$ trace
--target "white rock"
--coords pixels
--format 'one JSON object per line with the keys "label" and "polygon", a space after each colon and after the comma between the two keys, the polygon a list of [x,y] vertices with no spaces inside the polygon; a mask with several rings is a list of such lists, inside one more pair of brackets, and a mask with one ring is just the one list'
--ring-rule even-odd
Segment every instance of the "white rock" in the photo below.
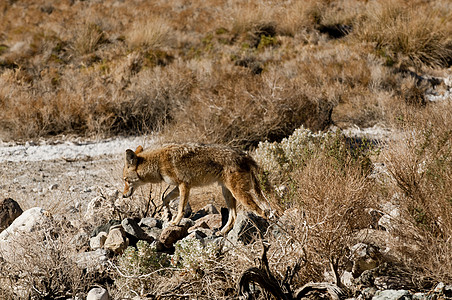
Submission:
{"label": "white rock", "polygon": [[36,238],[40,239],[41,238],[38,234],[44,231],[39,229],[47,229],[53,225],[46,224],[52,222],[52,218],[49,212],[39,207],[35,207],[25,211],[17,218],[14,221],[11,225],[0,233],[0,254],[5,260],[12,261],[24,254],[25,249],[24,245],[29,244],[30,240],[25,240],[32,237],[31,242],[36,241]]}
{"label": "white rock", "polygon": [[98,288],[94,288],[90,290],[88,294],[86,299],[89,300],[109,300],[110,298],[108,291],[106,289],[99,287]]}
{"label": "white rock", "polygon": [[96,236],[91,238],[90,241],[90,247],[92,250],[96,250],[101,248],[104,246],[105,242],[107,239],[107,233],[105,232],[101,232]]}
{"label": "white rock", "polygon": [[382,291],[377,291],[373,297],[372,300],[395,300],[410,299],[411,295],[409,291],[405,290],[384,290]]}
{"label": "white rock", "polygon": [[7,242],[12,237],[21,233],[27,233],[31,232],[35,230],[37,226],[41,225],[47,220],[51,219],[50,213],[42,208],[38,207],[34,207],[29,209],[25,211],[17,218],[14,221],[10,226],[0,233],[0,242],[4,241]]}

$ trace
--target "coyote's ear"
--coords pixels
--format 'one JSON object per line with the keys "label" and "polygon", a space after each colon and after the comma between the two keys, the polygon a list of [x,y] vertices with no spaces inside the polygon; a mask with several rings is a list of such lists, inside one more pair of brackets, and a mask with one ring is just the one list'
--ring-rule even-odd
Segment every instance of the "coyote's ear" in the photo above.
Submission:
{"label": "coyote's ear", "polygon": [[138,158],[134,152],[132,150],[128,149],[127,148],[125,158],[125,162],[127,167],[133,167],[137,166],[138,162]]}
{"label": "coyote's ear", "polygon": [[135,153],[136,154],[137,154],[143,151],[143,147],[140,145],[136,148]]}

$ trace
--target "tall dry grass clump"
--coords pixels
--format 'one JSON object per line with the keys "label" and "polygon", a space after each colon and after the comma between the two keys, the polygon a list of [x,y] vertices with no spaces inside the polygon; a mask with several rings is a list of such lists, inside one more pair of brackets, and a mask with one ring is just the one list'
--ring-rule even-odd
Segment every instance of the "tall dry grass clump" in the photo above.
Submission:
{"label": "tall dry grass clump", "polygon": [[357,19],[355,26],[354,35],[358,40],[374,43],[377,51],[380,55],[386,59],[386,64],[391,65],[395,64],[406,67],[411,66],[420,67],[424,65],[431,67],[445,66],[450,63],[452,55],[452,41],[450,37],[450,27],[447,27],[447,19],[450,19],[451,15],[441,15],[444,13],[430,5],[412,5],[399,1],[387,0],[389,1],[379,1],[369,5],[367,10],[361,18]]}
{"label": "tall dry grass clump", "polygon": [[88,54],[94,52],[98,46],[102,41],[105,37],[103,32],[99,25],[92,23],[84,24],[77,31],[76,38],[74,42],[74,47],[76,51],[82,55]]}
{"label": "tall dry grass clump", "polygon": [[132,29],[126,34],[126,39],[130,47],[134,48],[138,47],[142,47],[154,49],[159,48],[171,46],[175,40],[175,33],[172,29],[170,25],[164,18],[155,16],[150,16],[145,20],[137,21],[132,25]]}

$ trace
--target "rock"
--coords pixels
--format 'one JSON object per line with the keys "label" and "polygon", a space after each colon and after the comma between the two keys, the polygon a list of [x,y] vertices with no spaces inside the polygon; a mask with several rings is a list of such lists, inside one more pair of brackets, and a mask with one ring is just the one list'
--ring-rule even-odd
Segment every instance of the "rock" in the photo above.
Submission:
{"label": "rock", "polygon": [[12,224],[15,219],[20,216],[23,212],[23,211],[19,205],[16,201],[10,198],[6,198],[6,199],[0,201],[0,232],[2,231]]}
{"label": "rock", "polygon": [[75,257],[75,261],[78,267],[82,269],[86,270],[89,272],[93,272],[101,270],[104,264],[105,265],[106,264],[108,260],[107,255],[107,251],[103,249],[98,249],[94,251],[84,252],[78,253]]}
{"label": "rock", "polygon": [[144,232],[149,236],[153,238],[155,240],[159,240],[161,234],[163,230],[163,229],[156,227],[148,228],[150,227],[143,227]]}
{"label": "rock", "polygon": [[47,233],[56,227],[53,224],[53,219],[49,212],[39,207],[35,207],[25,211],[17,218],[13,221],[11,225],[0,233],[0,254],[5,260],[12,261],[16,260],[22,256],[27,254],[24,245],[41,241],[45,238],[44,229]]}
{"label": "rock", "polygon": [[344,271],[340,278],[342,283],[347,287],[352,287],[354,285],[354,281],[352,273],[348,271]]}
{"label": "rock", "polygon": [[121,225],[116,225],[112,227],[111,227],[104,245],[104,249],[107,249],[112,251],[116,254],[121,254],[127,247],[129,243],[128,239],[126,237],[125,231]]}
{"label": "rock", "polygon": [[437,293],[443,293],[444,287],[445,289],[445,284],[443,282],[439,282],[434,289],[434,292]]}
{"label": "rock", "polygon": [[360,276],[364,271],[374,269],[379,265],[379,261],[381,257],[381,255],[378,248],[372,245],[368,245],[363,243],[358,243],[350,248],[351,254],[351,260],[353,265],[352,270],[353,277],[356,278]]}
{"label": "rock", "polygon": [[171,225],[164,229],[161,234],[159,240],[165,247],[170,248],[174,243],[188,235],[188,229],[194,225],[194,222],[189,219],[185,218],[183,219],[182,219],[179,225]]}
{"label": "rock", "polygon": [[28,233],[32,232],[36,230],[52,219],[51,215],[47,211],[42,208],[38,207],[34,207],[29,209],[24,212],[17,218],[11,223],[11,225],[0,233],[0,241],[7,241],[11,236],[19,234],[20,232],[24,233]]}
{"label": "rock", "polygon": [[107,238],[107,233],[105,232],[101,232],[96,236],[91,238],[90,241],[90,247],[92,250],[96,250],[99,249],[103,247]]}
{"label": "rock", "polygon": [[287,232],[292,232],[295,228],[294,223],[295,225],[302,215],[302,213],[299,209],[295,208],[290,208],[286,210],[285,210],[281,217],[278,219],[276,224],[272,226],[271,232],[273,236],[277,238],[283,235],[283,236],[287,236]]}
{"label": "rock", "polygon": [[147,227],[151,228],[156,227],[161,229],[162,227],[162,221],[158,219],[150,217],[145,218],[141,219],[139,223],[137,224],[141,227]]}
{"label": "rock", "polygon": [[412,295],[412,300],[423,300],[428,299],[427,296],[428,294],[426,293],[418,292]]}
{"label": "rock", "polygon": [[219,214],[209,214],[197,220],[194,224],[189,230],[189,232],[191,232],[199,228],[203,228],[210,229],[212,230],[216,228],[220,228],[222,224],[222,216]]}
{"label": "rock", "polygon": [[92,231],[91,236],[92,237],[93,237],[97,236],[100,232],[104,232],[108,233],[111,227],[117,225],[121,224],[121,221],[117,220],[109,220],[108,223],[101,225],[97,227]]}
{"label": "rock", "polygon": [[121,224],[124,229],[126,233],[139,240],[144,240],[150,242],[148,243],[152,243],[154,239],[145,233],[141,227],[140,227],[136,221],[130,218],[125,218],[121,223]]}
{"label": "rock", "polygon": [[99,287],[89,290],[86,300],[109,300],[110,298],[108,291],[106,289]]}
{"label": "rock", "polygon": [[257,235],[263,235],[266,231],[269,225],[267,220],[248,211],[249,212],[243,212],[238,214],[235,224],[232,230],[228,233],[227,238],[230,241],[235,245],[239,241],[246,245],[250,243],[255,240]]}
{"label": "rock", "polygon": [[183,238],[183,240],[188,239],[197,239],[201,241],[203,241],[203,239],[207,237],[207,235],[201,231],[197,230],[194,231],[190,233],[190,234]]}
{"label": "rock", "polygon": [[213,204],[209,204],[204,207],[196,212],[191,218],[194,222],[195,221],[204,217],[208,215],[215,214],[219,214],[218,210],[216,208]]}
{"label": "rock", "polygon": [[373,297],[372,300],[398,300],[411,299],[411,295],[409,291],[405,290],[384,290],[382,291],[377,291]]}

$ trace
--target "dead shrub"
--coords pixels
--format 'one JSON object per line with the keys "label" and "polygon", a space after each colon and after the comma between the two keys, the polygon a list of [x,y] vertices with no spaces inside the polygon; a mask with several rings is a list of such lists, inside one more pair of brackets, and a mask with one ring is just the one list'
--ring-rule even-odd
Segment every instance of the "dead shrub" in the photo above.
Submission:
{"label": "dead shrub", "polygon": [[303,258],[306,265],[300,271],[299,277],[303,284],[310,280],[322,280],[324,270],[334,270],[337,281],[339,270],[343,270],[348,248],[352,242],[354,234],[364,228],[368,228],[371,220],[365,209],[373,206],[372,191],[372,182],[367,176],[371,170],[370,157],[373,152],[369,150],[365,144],[349,144],[345,138],[339,135],[331,134],[314,134],[308,130],[301,128],[295,131],[293,135],[279,143],[261,143],[256,151],[256,158],[264,170],[264,180],[270,180],[279,191],[282,203],[288,210],[284,217],[287,221],[281,229],[290,228],[290,236],[301,245],[303,250],[296,257]]}
{"label": "dead shrub", "polygon": [[199,78],[200,86],[191,94],[188,102],[182,104],[174,113],[172,118],[174,121],[165,133],[170,140],[184,141],[191,140],[195,136],[197,141],[212,143],[232,143],[244,145],[251,145],[263,140],[277,140],[289,134],[296,128],[303,124],[317,130],[322,130],[330,124],[333,105],[326,99],[312,99],[307,96],[296,80],[292,81],[286,81],[281,78],[272,78],[272,75],[255,76],[248,70],[236,67],[232,69],[225,69],[209,74],[200,74],[200,76],[209,76],[209,81],[204,80],[208,78]]}
{"label": "dead shrub", "polygon": [[[397,190],[403,194],[403,201],[398,202],[403,212],[403,217],[410,222],[410,227],[399,233],[402,239],[400,247],[408,265],[412,267],[413,272],[417,278],[435,281],[450,281],[452,272],[451,268],[452,264],[450,253],[452,246],[450,238],[452,234],[452,195],[450,187],[452,183],[452,148],[451,115],[452,111],[449,104],[439,104],[435,107],[430,107],[421,114],[414,116],[404,139],[393,142],[385,152],[386,163],[397,185]],[[403,243],[415,245],[416,252],[403,248]]]}
{"label": "dead shrub", "polygon": [[92,284],[102,281],[102,276],[87,273],[76,264],[76,255],[78,250],[74,238],[75,229],[68,226],[65,220],[60,223],[46,224],[46,226],[58,226],[47,228],[42,227],[30,233],[22,233],[7,245],[15,250],[0,263],[0,294],[3,299],[55,299],[85,295]]}

